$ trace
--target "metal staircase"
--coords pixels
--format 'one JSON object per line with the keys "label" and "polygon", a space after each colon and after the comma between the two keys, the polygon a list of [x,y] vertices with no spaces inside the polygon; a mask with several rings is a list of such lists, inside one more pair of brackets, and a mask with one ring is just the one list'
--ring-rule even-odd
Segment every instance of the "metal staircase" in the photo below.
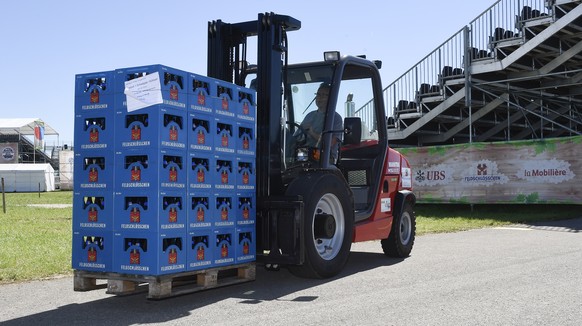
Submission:
{"label": "metal staircase", "polygon": [[383,90],[388,111],[389,139],[393,147],[535,139],[582,135],[582,0],[499,0],[475,19],[456,33]]}
{"label": "metal staircase", "polygon": [[55,172],[54,171],[55,179],[55,187],[60,190],[60,156],[61,146],[54,146],[51,150],[51,165],[53,168]]}

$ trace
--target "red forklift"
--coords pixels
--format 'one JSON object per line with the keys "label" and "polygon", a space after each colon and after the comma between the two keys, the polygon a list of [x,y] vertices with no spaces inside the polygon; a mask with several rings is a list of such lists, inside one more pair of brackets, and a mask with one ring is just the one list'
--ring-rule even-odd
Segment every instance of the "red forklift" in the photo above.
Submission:
{"label": "red forklift", "polygon": [[[327,278],[339,274],[347,262],[352,242],[379,240],[385,254],[392,257],[408,257],[415,239],[416,220],[413,209],[416,199],[412,191],[412,177],[410,165],[406,158],[388,146],[386,116],[379,70],[381,62],[368,60],[360,56],[340,56],[339,52],[325,52],[324,61],[288,65],[289,43],[286,32],[300,30],[301,22],[291,17],[272,13],[260,13],[257,20],[232,24],[217,20],[208,23],[208,76],[251,88],[256,89],[257,121],[256,135],[257,147],[256,165],[257,225],[257,261],[272,271],[286,266],[295,276],[314,278]],[[327,103],[322,106],[318,140],[315,145],[306,140],[310,132],[301,124],[305,117],[317,108],[316,94],[322,85],[329,91]],[[247,44],[250,37],[257,37],[256,66],[247,62]]]}

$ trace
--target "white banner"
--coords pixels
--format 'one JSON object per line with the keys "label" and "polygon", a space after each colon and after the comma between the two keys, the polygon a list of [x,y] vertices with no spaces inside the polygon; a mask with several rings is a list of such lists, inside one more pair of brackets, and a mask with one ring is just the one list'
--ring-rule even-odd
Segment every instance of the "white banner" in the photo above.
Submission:
{"label": "white banner", "polygon": [[582,137],[549,139],[540,141],[525,141],[494,143],[479,143],[443,146],[399,149],[409,160],[412,167],[413,187],[419,202],[430,203],[555,203],[582,204]]}

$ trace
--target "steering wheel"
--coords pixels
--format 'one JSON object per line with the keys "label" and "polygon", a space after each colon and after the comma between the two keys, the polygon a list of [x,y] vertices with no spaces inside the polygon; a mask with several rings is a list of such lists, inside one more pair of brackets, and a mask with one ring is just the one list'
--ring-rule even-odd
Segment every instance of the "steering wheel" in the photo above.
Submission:
{"label": "steering wheel", "polygon": [[296,140],[298,144],[299,145],[303,145],[306,143],[308,135],[306,130],[299,124],[295,122],[291,121],[287,121],[286,124],[296,127],[297,127],[293,135],[293,136]]}

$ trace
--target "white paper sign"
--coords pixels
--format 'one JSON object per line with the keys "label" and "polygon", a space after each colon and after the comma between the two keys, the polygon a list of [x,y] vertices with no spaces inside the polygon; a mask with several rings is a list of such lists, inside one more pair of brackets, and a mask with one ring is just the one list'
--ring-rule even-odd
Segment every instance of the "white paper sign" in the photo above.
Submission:
{"label": "white paper sign", "polygon": [[163,103],[159,73],[155,73],[151,74],[125,82],[124,94],[126,95],[127,111],[130,112],[144,108],[149,106]]}

